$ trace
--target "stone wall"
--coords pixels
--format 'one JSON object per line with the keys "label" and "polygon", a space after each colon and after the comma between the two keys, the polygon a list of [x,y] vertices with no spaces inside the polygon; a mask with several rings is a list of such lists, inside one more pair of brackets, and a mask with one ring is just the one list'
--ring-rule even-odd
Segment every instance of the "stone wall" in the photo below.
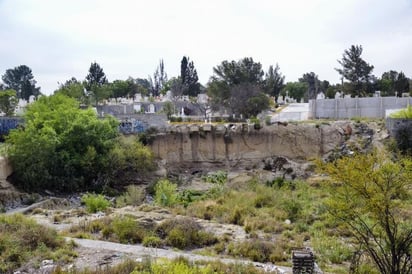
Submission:
{"label": "stone wall", "polygon": [[328,118],[329,119],[345,119],[357,117],[374,118],[384,118],[387,110],[394,109],[400,109],[405,108],[412,103],[412,97],[367,97],[365,98],[352,98],[328,99],[310,100],[309,105],[309,118],[316,119]]}
{"label": "stone wall", "polygon": [[241,124],[218,125],[214,126],[207,124],[203,125],[187,125],[171,127],[168,132],[156,136],[151,146],[156,157],[163,160],[168,166],[180,165],[203,166],[209,164],[216,166],[220,164],[227,167],[234,167],[251,168],[258,164],[261,164],[264,159],[275,156],[282,156],[296,161],[309,159],[321,156],[334,150],[343,140],[342,128],[332,125],[298,124],[290,124],[286,125],[278,124],[265,127],[259,130],[254,129],[253,125]]}

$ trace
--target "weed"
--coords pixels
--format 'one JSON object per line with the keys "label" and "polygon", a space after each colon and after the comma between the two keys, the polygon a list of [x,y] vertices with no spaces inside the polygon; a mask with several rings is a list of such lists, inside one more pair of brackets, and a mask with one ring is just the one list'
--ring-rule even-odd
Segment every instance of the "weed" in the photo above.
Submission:
{"label": "weed", "polygon": [[103,211],[107,209],[110,205],[110,203],[103,195],[99,194],[84,194],[81,199],[82,203],[84,203],[86,207],[86,210],[90,213],[95,213],[99,211]]}
{"label": "weed", "polygon": [[163,179],[159,181],[158,181],[155,187],[155,200],[156,204],[163,206],[173,206],[177,204],[177,185],[172,183],[168,180],[167,179]]}
{"label": "weed", "polygon": [[164,238],[167,244],[171,246],[183,249],[194,247],[201,247],[207,245],[211,245],[217,242],[217,239],[211,234],[204,231],[200,225],[194,219],[185,217],[181,218],[171,219],[164,221],[156,227],[156,232],[159,237]]}
{"label": "weed", "polygon": [[163,243],[162,239],[157,236],[151,235],[150,236],[146,236],[144,237],[142,242],[143,246],[150,247],[160,247],[164,244]]}
{"label": "weed", "polygon": [[111,225],[113,230],[113,232],[118,238],[121,243],[140,243],[144,237],[144,233],[143,229],[138,226],[137,222],[133,218],[125,216],[121,217],[118,217],[113,220]]}
{"label": "weed", "polygon": [[139,205],[144,201],[145,197],[145,192],[143,188],[134,185],[130,185],[126,187],[126,192],[122,195],[116,198],[116,206],[118,207],[122,207],[126,205],[138,206]]}

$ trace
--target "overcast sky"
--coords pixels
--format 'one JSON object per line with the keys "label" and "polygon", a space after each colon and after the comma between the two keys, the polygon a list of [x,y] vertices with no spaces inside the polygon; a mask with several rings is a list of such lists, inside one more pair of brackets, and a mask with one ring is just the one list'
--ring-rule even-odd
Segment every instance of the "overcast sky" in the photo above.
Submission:
{"label": "overcast sky", "polygon": [[251,57],[262,64],[265,72],[270,65],[278,63],[287,81],[296,81],[304,73],[313,71],[322,79],[335,83],[340,79],[334,68],[339,67],[337,60],[341,58],[344,51],[352,45],[363,45],[363,59],[375,67],[373,73],[379,78],[383,72],[391,70],[404,71],[407,77],[412,77],[412,0],[232,0],[149,0],[4,0],[0,0],[0,75],[4,74],[7,69],[22,65],[30,66],[43,94],[51,94],[62,83],[73,76],[82,81],[87,74],[91,63],[95,61],[100,64],[110,81],[132,77],[146,78],[155,71],[160,59],[164,60],[165,68],[169,78],[179,75],[181,58],[185,55],[193,60],[202,84],[206,84],[213,72],[213,67],[225,60],[238,60],[244,57]]}

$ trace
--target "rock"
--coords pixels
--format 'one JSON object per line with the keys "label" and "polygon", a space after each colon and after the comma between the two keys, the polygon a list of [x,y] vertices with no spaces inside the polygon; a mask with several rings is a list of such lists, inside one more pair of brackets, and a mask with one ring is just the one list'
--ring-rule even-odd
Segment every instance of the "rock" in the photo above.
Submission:
{"label": "rock", "polygon": [[286,219],[284,223],[288,225],[292,224],[291,223],[291,220],[287,219]]}
{"label": "rock", "polygon": [[42,267],[43,266],[53,265],[54,263],[54,261],[52,260],[43,260],[41,263]]}

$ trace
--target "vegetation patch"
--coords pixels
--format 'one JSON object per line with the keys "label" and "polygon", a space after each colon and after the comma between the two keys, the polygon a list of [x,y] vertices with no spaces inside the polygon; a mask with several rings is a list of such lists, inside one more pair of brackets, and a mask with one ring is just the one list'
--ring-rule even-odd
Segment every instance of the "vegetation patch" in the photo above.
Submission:
{"label": "vegetation patch", "polygon": [[29,262],[38,263],[42,260],[51,259],[56,262],[65,263],[69,262],[77,255],[73,250],[73,243],[67,243],[63,237],[59,236],[55,230],[39,225],[35,221],[19,214],[13,215],[0,215],[0,273],[8,273],[16,269],[22,265]]}

